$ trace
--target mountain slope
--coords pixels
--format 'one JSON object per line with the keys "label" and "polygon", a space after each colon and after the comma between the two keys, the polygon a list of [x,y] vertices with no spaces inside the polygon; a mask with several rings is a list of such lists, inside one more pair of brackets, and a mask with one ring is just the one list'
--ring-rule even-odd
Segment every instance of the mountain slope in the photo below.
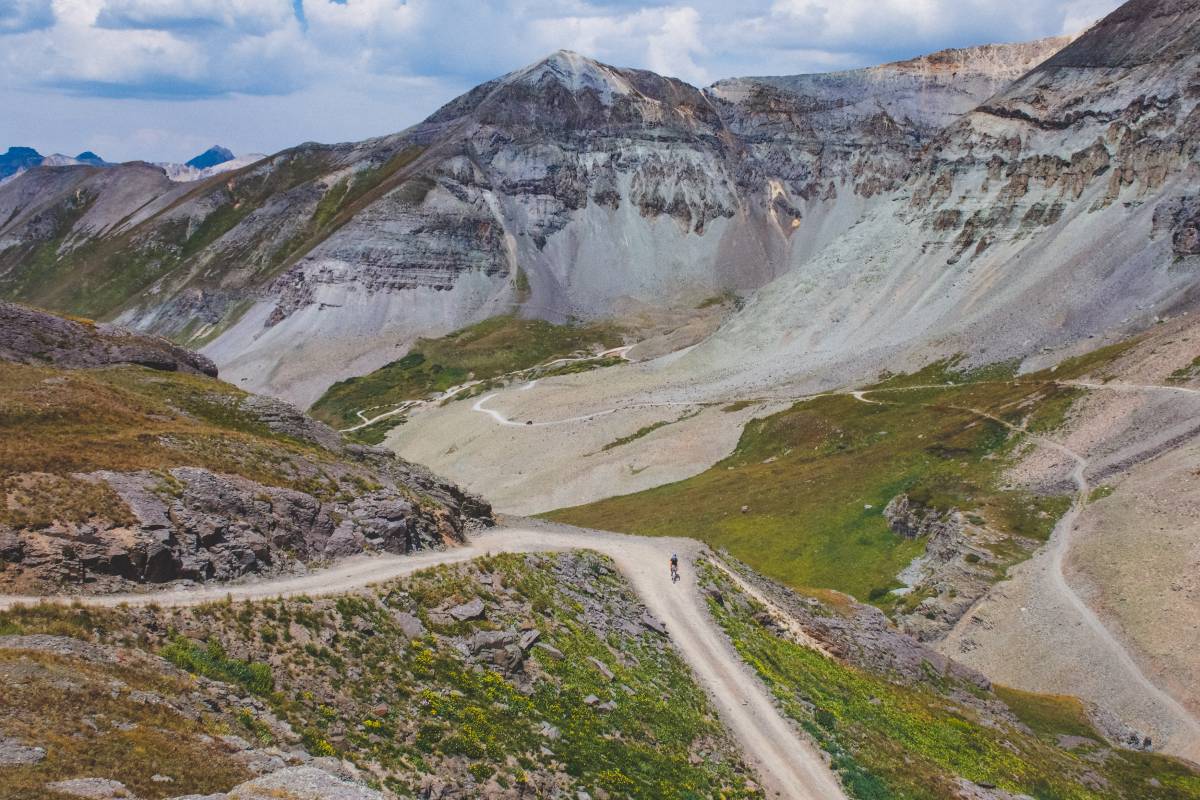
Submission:
{"label": "mountain slope", "polygon": [[[1027,45],[978,48],[833,78],[767,79],[726,82],[706,91],[643,71],[614,68],[566,51],[476,88],[404,133],[356,144],[303,146],[186,188],[153,186],[115,198],[110,186],[32,173],[0,193],[0,289],[8,297],[105,317],[202,345],[235,381],[310,403],[331,381],[380,367],[419,335],[438,335],[513,309],[552,321],[618,315],[643,306],[687,308],[724,290],[752,290],[778,277],[851,226],[870,200],[902,182],[922,147],[954,113],[980,102],[1001,82],[1062,44],[1054,40]],[[76,222],[79,205],[108,207],[105,229]],[[39,200],[40,216],[25,213],[33,197]],[[837,107],[815,113],[813,103]],[[130,164],[129,177],[146,181]]]}
{"label": "mountain slope", "polygon": [[[940,133],[912,177],[889,200],[867,209],[855,228],[767,289],[711,345],[719,350],[696,358],[728,358],[753,346],[777,351],[771,371],[830,369],[829,380],[869,377],[899,356],[919,356],[900,365],[917,367],[931,356],[963,352],[996,361],[1152,323],[1155,317],[1196,302],[1196,251],[1189,233],[1195,227],[1195,172],[1200,116],[1191,82],[1199,63],[1200,3],[1138,2],[1117,11],[1057,55]],[[779,329],[789,328],[789,342],[780,342]],[[1106,58],[1111,52],[1145,54]]]}

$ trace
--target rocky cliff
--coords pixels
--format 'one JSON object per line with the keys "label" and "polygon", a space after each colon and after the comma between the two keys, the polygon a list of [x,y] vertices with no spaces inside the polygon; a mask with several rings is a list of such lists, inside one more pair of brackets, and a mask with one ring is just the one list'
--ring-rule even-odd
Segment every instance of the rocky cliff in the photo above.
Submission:
{"label": "rocky cliff", "polygon": [[1195,213],[1198,98],[1193,85],[1200,63],[1200,2],[1137,0],[1122,7],[1054,56],[928,139],[906,177],[855,216],[852,225],[761,292],[710,346],[695,354],[696,363],[722,363],[752,347],[771,351],[762,368],[743,371],[741,384],[770,380],[768,373],[825,374],[827,381],[862,380],[885,368],[916,367],[931,357],[965,353],[979,361],[1024,358],[1044,348],[1068,347],[1088,338],[1127,335],[1196,303]]}
{"label": "rocky cliff", "polygon": [[0,330],[0,454],[0,482],[5,500],[0,516],[0,583],[8,590],[50,592],[110,591],[183,580],[199,582],[304,568],[309,564],[367,551],[405,552],[456,543],[471,528],[492,523],[487,504],[386,451],[343,444],[338,434],[284,402],[241,392],[208,376],[213,366],[204,358],[146,337],[88,325],[5,305]]}

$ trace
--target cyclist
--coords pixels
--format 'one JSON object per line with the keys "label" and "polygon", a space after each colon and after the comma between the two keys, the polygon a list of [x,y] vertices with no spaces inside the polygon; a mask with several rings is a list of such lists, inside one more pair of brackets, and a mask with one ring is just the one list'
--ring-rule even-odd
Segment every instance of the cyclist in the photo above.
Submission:
{"label": "cyclist", "polygon": [[670,571],[673,583],[679,579],[678,566],[678,554],[672,553],[670,561]]}

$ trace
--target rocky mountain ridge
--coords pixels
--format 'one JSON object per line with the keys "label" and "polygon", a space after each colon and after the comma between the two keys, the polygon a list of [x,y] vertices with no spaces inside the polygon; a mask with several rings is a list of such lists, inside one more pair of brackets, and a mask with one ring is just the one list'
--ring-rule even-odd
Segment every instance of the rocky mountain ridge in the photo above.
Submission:
{"label": "rocky mountain ridge", "polygon": [[[705,91],[646,71],[614,68],[565,51],[470,91],[407,132],[357,144],[305,145],[185,189],[132,170],[119,189],[95,174],[31,175],[1,193],[0,277],[5,295],[100,315],[201,346],[238,382],[308,402],[332,379],[370,371],[416,335],[439,334],[511,309],[550,319],[609,316],[640,305],[687,307],[724,290],[752,291],[791,269],[850,226],[863,203],[902,183],[922,148],[946,120],[986,99],[1000,85],[1065,42],[1049,41],[947,52],[909,62],[831,76],[724,81]],[[51,274],[70,265],[104,290],[83,296],[75,279]],[[311,375],[311,363],[336,363],[335,371]]]}

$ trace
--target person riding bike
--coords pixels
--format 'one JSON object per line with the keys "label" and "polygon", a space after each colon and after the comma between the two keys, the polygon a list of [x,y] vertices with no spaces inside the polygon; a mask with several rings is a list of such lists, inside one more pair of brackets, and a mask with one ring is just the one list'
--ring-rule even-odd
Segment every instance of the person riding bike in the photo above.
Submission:
{"label": "person riding bike", "polygon": [[678,568],[678,554],[673,553],[670,560],[670,570],[672,581],[677,581],[679,577]]}

